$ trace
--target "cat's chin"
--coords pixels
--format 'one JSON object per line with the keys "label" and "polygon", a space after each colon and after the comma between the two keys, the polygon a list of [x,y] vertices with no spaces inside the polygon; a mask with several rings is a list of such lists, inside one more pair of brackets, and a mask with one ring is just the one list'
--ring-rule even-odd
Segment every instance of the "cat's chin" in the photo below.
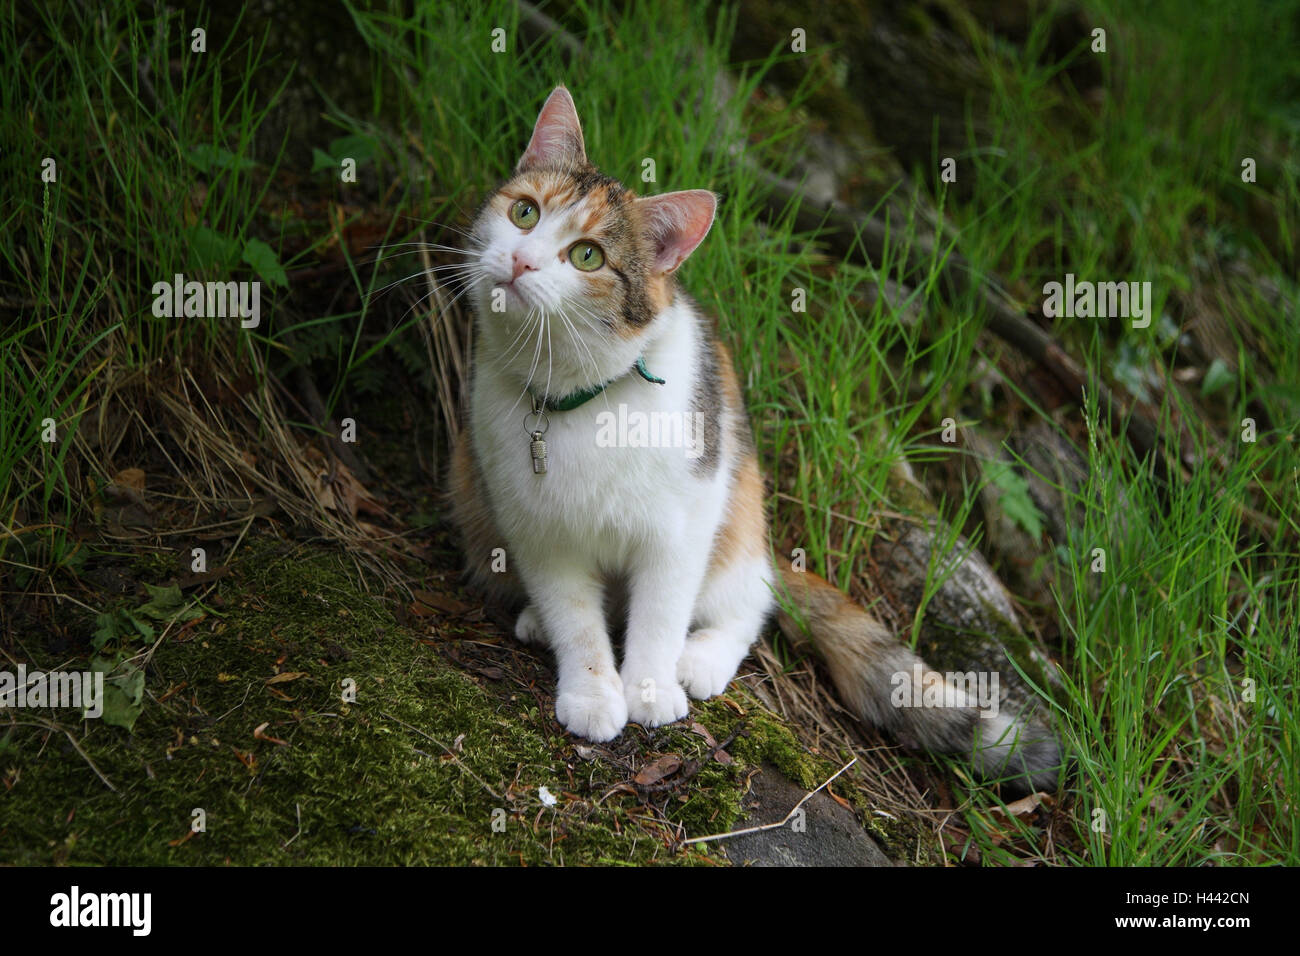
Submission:
{"label": "cat's chin", "polygon": [[491,293],[501,290],[504,294],[507,307],[506,314],[515,313],[515,318],[522,318],[535,304],[528,296],[527,291],[512,282],[496,282],[491,288]]}

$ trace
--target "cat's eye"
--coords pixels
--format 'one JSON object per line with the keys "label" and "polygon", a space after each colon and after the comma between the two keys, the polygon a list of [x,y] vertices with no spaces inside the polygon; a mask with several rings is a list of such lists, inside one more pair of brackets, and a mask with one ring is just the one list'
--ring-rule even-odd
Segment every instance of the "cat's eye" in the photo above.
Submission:
{"label": "cat's eye", "polygon": [[569,252],[569,258],[573,265],[581,271],[593,271],[601,267],[604,263],[604,256],[600,247],[593,243],[586,241],[581,241],[573,245]]}
{"label": "cat's eye", "polygon": [[541,215],[535,202],[528,199],[519,199],[512,204],[509,210],[509,217],[513,224],[522,229],[529,229],[536,225]]}

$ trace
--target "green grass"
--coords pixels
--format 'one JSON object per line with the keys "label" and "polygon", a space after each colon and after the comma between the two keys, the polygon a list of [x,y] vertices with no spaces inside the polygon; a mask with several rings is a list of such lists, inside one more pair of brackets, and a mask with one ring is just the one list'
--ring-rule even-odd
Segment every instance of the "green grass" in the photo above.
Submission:
{"label": "green grass", "polygon": [[[724,197],[714,231],[681,272],[685,284],[716,317],[737,361],[771,488],[776,551],[797,547],[842,587],[864,572],[881,508],[917,512],[892,477],[904,461],[945,490],[943,550],[986,541],[977,500],[984,479],[952,481],[961,454],[935,438],[945,418],[999,436],[1041,418],[1079,442],[1089,466],[1086,485],[1063,491],[1075,512],[1065,541],[1035,542],[1052,603],[1030,609],[1036,624],[1056,632],[1063,683],[1050,704],[1078,763],[1060,808],[1067,834],[988,810],[988,791],[958,786],[971,843],[992,864],[1032,857],[1086,865],[1300,863],[1297,696],[1300,522],[1300,331],[1295,322],[1296,227],[1300,221],[1295,4],[1209,5],[1194,19],[1176,1],[1088,5],[1088,19],[1107,28],[1103,99],[1089,101],[1045,61],[1046,20],[1019,46],[992,42],[978,51],[994,87],[988,120],[997,149],[974,143],[958,164],[969,194],[946,195],[932,170],[914,171],[949,233],[922,277],[902,272],[918,222],[895,223],[886,259],[871,268],[836,261],[785,222],[765,222],[755,174],[736,152],[783,174],[809,131],[814,74],[773,109],[767,69],[803,77],[803,61],[784,52],[745,67],[736,96],[684,118],[705,77],[728,65],[736,13],[601,2],[565,4],[563,22],[585,42],[587,56],[571,63],[554,43],[527,46],[514,4],[421,5],[414,16],[347,6],[343,46],[365,44],[346,81],[277,53],[267,26],[250,22],[210,31],[208,54],[188,51],[188,21],[161,24],[123,8],[96,28],[76,6],[0,17],[0,44],[17,51],[0,66],[3,136],[0,172],[10,186],[0,218],[0,588],[70,590],[89,545],[72,527],[93,522],[97,491],[128,459],[106,454],[94,411],[109,393],[147,394],[152,381],[194,356],[234,355],[260,385],[309,368],[332,415],[383,389],[398,366],[434,405],[440,392],[418,333],[425,289],[382,291],[424,268],[405,242],[453,244],[476,204],[514,165],[545,93],[561,80],[574,92],[592,161],[647,192],[707,186]],[[1042,284],[1064,276],[1152,281],[1156,302],[1152,327],[1058,318],[1052,333],[1102,381],[1141,396],[1185,473],[1163,482],[1114,429],[1093,393],[1050,402],[1021,381],[1011,349],[984,333],[987,315],[976,295],[946,297],[940,275],[952,250],[1030,309],[1040,305]],[[158,320],[150,314],[151,286],[179,271],[206,279],[263,278],[263,327],[245,335],[219,320]],[[284,95],[308,76],[330,103],[309,144],[289,141]],[[1224,375],[1203,385],[1179,375],[1211,365],[1181,338],[1209,313],[1220,318]],[[335,169],[312,170],[307,152],[346,137],[363,151],[358,185],[339,184]],[[251,240],[265,241],[291,277],[286,288],[244,260]],[[919,321],[868,291],[889,279],[908,282]],[[1259,156],[1259,182],[1241,182],[1242,157]],[[40,183],[42,157],[58,159],[58,183]],[[294,277],[325,262],[336,270],[320,281]],[[1257,419],[1257,441],[1241,441],[1242,419]],[[59,442],[40,441],[43,419],[55,420]],[[507,52],[491,52],[493,29],[505,29]],[[656,181],[639,182],[644,160],[655,160]],[[1106,572],[1092,572],[1094,548],[1105,549]],[[146,430],[133,424],[128,447],[142,447]],[[791,309],[796,289],[806,293],[806,312]],[[137,65],[151,57],[149,93]],[[1075,59],[1094,57],[1082,36]],[[312,781],[343,770],[313,768]]]}

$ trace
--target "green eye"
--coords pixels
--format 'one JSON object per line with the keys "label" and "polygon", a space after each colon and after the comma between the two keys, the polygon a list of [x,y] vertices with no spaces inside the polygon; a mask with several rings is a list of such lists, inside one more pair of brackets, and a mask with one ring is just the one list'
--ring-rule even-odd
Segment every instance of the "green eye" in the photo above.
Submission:
{"label": "green eye", "polygon": [[604,256],[601,248],[592,242],[582,241],[577,243],[570,249],[569,256],[570,260],[575,267],[581,271],[593,271],[601,267],[604,263]]}
{"label": "green eye", "polygon": [[529,229],[536,225],[540,218],[540,214],[535,203],[528,199],[520,199],[512,204],[509,211],[509,217],[516,226],[522,229]]}

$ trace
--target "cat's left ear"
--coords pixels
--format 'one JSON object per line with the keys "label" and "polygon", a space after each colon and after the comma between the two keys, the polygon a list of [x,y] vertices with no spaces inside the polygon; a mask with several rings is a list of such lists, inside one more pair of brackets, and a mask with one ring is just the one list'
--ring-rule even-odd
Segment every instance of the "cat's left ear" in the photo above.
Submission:
{"label": "cat's left ear", "polygon": [[517,173],[536,166],[557,165],[561,166],[576,165],[580,166],[586,163],[584,140],[574,101],[565,87],[559,85],[549,96],[539,115],[530,141],[516,168]]}
{"label": "cat's left ear", "polygon": [[676,269],[694,250],[707,235],[716,214],[717,196],[706,190],[687,190],[637,199],[637,204],[654,245],[655,257],[653,268],[654,273],[669,273]]}

